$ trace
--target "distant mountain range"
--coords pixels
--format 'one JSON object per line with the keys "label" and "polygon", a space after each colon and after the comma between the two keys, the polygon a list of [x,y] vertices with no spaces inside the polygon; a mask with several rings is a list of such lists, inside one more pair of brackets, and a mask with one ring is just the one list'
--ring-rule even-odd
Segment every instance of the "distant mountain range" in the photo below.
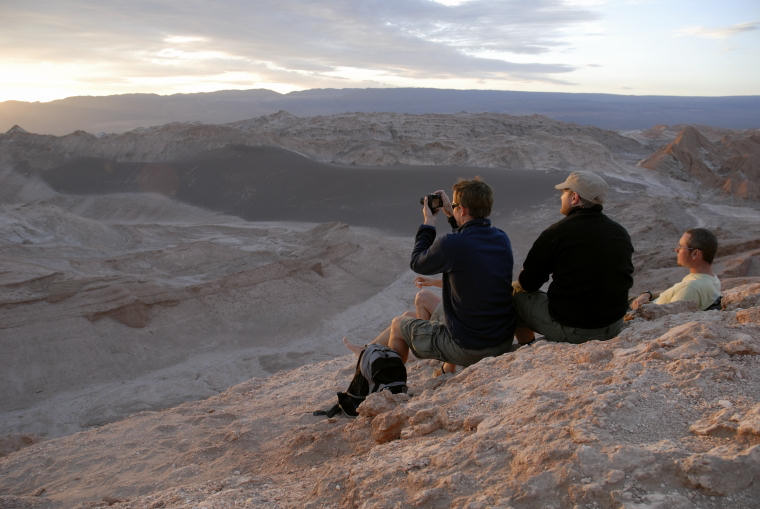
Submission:
{"label": "distant mountain range", "polygon": [[584,94],[408,88],[387,89],[318,89],[282,94],[267,90],[221,91],[216,92],[163,96],[151,94],[75,97],[45,103],[10,101],[0,103],[0,131],[6,131],[16,124],[34,133],[62,135],[81,130],[96,133],[118,133],[141,127],[161,125],[171,122],[229,123],[284,111],[303,117],[353,112],[438,113],[501,113],[513,115],[527,115],[538,114],[562,121],[614,130],[644,129],[658,125],[690,124],[739,129],[760,128],[760,96],[701,97],[653,96],[630,96],[603,94]]}

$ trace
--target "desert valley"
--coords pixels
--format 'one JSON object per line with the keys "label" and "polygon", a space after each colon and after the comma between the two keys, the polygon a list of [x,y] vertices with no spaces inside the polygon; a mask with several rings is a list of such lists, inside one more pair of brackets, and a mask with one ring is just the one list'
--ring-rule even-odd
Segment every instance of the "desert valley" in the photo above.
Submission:
{"label": "desert valley", "polygon": [[[0,508],[359,507],[754,508],[760,493],[760,130],[695,125],[663,125],[615,131],[554,120],[541,115],[357,113],[305,117],[283,111],[229,123],[177,122],[113,133],[36,134],[14,125],[0,140]],[[330,406],[352,377],[355,359],[340,343],[344,335],[359,343],[371,340],[395,315],[412,308],[415,289],[408,261],[420,215],[419,196],[480,174],[495,190],[493,222],[512,238],[517,272],[536,235],[560,218],[556,185],[572,170],[595,170],[612,185],[605,212],[627,228],[635,244],[633,293],[662,290],[684,277],[672,250],[684,230],[701,225],[716,231],[720,244],[715,267],[723,285],[723,310],[698,311],[684,304],[644,305],[616,339],[575,345],[540,341],[452,374],[433,377],[437,362],[410,361],[408,395],[371,394],[357,418],[312,416],[312,411]]]}

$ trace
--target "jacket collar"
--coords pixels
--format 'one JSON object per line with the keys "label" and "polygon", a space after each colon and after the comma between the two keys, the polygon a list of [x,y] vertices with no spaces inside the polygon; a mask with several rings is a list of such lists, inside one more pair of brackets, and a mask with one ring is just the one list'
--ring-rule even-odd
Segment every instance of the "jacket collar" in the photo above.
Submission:
{"label": "jacket collar", "polygon": [[473,226],[481,226],[490,227],[491,223],[490,219],[486,218],[476,218],[467,222],[463,225],[459,227],[457,231],[462,231],[466,228]]}
{"label": "jacket collar", "polygon": [[573,207],[567,215],[567,217],[577,213],[582,214],[599,213],[603,211],[603,206],[599,204],[596,204],[591,207],[586,208],[580,207]]}

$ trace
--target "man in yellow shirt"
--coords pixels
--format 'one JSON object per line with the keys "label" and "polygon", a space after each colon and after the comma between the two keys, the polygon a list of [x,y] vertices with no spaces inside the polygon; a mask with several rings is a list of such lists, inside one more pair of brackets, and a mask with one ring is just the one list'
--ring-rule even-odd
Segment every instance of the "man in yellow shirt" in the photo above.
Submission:
{"label": "man in yellow shirt", "polygon": [[713,233],[703,228],[695,228],[687,231],[682,235],[676,248],[678,265],[689,269],[689,273],[678,283],[664,291],[656,298],[648,291],[640,295],[631,302],[631,308],[635,310],[643,304],[653,300],[657,304],[665,304],[680,301],[688,301],[695,302],[701,311],[712,306],[720,296],[721,285],[719,280],[712,271],[712,263],[717,250],[717,239]]}

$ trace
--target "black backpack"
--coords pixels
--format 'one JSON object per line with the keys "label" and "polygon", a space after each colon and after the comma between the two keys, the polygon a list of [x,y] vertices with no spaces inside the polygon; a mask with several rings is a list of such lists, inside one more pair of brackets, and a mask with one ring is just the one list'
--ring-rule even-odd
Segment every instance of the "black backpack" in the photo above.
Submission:
{"label": "black backpack", "polygon": [[379,344],[369,344],[362,350],[357,361],[355,374],[346,392],[337,392],[338,403],[329,409],[316,411],[313,415],[324,415],[332,417],[342,411],[351,416],[358,416],[356,408],[362,403],[368,394],[384,390],[388,390],[395,394],[407,391],[407,374],[405,366],[399,354],[390,348]]}

